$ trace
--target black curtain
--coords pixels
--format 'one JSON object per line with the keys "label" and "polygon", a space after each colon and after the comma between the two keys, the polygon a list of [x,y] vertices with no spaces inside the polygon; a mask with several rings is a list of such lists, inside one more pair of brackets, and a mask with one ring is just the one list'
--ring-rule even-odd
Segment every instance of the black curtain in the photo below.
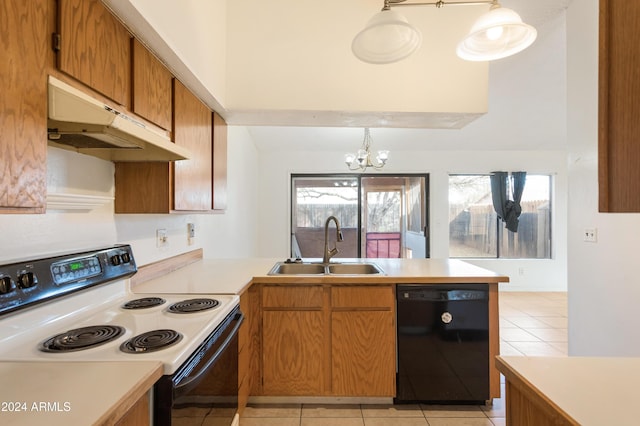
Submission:
{"label": "black curtain", "polygon": [[526,180],[526,172],[513,172],[511,175],[513,182],[512,198],[510,198],[508,192],[508,186],[509,172],[493,172],[490,176],[493,206],[499,218],[506,223],[506,228],[513,232],[517,232],[518,226],[518,219],[522,211],[520,203]]}

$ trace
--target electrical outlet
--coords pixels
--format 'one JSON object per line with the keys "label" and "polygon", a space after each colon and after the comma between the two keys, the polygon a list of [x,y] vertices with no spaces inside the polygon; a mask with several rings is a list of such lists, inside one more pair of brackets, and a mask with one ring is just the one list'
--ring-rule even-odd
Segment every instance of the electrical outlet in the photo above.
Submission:
{"label": "electrical outlet", "polygon": [[524,267],[519,267],[518,270],[518,275],[523,276],[525,273]]}
{"label": "electrical outlet", "polygon": [[195,237],[195,224],[193,223],[188,223],[187,226],[187,231],[188,245],[192,245]]}
{"label": "electrical outlet", "polygon": [[168,239],[167,230],[165,229],[157,229],[156,232],[156,241],[157,247],[163,247],[167,245],[168,243]]}
{"label": "electrical outlet", "polygon": [[585,228],[583,232],[583,240],[586,242],[593,242],[593,243],[597,242],[597,228]]}

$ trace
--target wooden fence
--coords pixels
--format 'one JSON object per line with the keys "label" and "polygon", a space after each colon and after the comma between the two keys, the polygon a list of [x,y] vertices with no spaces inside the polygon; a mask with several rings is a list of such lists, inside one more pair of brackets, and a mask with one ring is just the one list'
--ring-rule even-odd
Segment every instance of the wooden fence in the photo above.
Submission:
{"label": "wooden fence", "polygon": [[[511,258],[549,258],[551,254],[550,241],[551,233],[549,204],[547,200],[521,202],[522,209],[517,234],[505,229],[503,222],[499,224],[501,236],[500,257]],[[450,210],[450,242],[457,247],[456,251],[463,253],[468,253],[468,256],[491,257],[496,256],[498,240],[497,217],[492,205],[475,205],[470,207],[452,206]]]}

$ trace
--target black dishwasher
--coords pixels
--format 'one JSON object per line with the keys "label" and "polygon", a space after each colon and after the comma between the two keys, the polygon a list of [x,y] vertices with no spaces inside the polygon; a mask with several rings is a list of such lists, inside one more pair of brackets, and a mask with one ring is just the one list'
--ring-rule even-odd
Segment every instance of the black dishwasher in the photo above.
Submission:
{"label": "black dishwasher", "polygon": [[445,404],[466,403],[484,403],[489,400],[489,343],[488,284],[449,284],[445,285],[397,285],[397,388],[396,403],[408,403],[419,402]]}

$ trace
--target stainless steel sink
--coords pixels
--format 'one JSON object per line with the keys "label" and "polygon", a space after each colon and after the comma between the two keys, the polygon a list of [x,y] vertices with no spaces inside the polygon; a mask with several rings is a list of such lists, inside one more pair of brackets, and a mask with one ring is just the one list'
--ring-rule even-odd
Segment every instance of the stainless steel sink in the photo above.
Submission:
{"label": "stainless steel sink", "polygon": [[383,272],[376,264],[370,263],[337,263],[333,264],[329,264],[327,267],[329,274],[340,275],[361,275],[382,274]]}
{"label": "stainless steel sink", "polygon": [[323,264],[313,263],[291,263],[279,262],[273,267],[269,273],[269,275],[320,275],[325,274],[325,267]]}
{"label": "stainless steel sink", "polygon": [[328,264],[316,263],[296,263],[278,262],[267,275],[360,275],[383,274],[383,272],[375,263],[346,263],[332,262]]}

